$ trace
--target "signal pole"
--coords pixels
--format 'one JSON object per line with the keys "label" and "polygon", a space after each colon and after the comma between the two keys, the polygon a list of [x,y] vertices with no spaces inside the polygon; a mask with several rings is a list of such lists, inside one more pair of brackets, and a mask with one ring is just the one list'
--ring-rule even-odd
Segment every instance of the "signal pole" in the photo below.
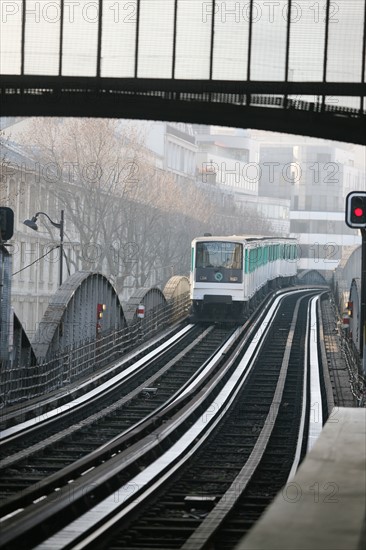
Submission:
{"label": "signal pole", "polygon": [[360,323],[359,330],[360,356],[362,364],[363,373],[366,374],[366,191],[354,191],[350,193],[346,196],[345,221],[350,228],[360,229],[362,238],[361,251],[361,285],[360,308]]}
{"label": "signal pole", "polygon": [[366,374],[366,230],[364,227],[361,231],[362,238],[361,263],[361,304],[360,327],[360,351],[362,362],[363,369],[363,373]]}

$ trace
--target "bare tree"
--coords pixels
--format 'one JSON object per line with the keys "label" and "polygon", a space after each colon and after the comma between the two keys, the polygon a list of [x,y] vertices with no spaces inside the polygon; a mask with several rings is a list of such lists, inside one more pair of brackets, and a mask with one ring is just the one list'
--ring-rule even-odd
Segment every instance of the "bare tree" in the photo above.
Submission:
{"label": "bare tree", "polygon": [[125,286],[138,287],[148,284],[164,284],[171,274],[188,274],[190,262],[190,241],[196,236],[208,231],[214,234],[270,233],[270,226],[265,220],[249,211],[244,214],[233,202],[221,204],[209,193],[192,184],[178,185],[172,174],[156,168],[154,158],[144,145],[144,134],[133,125],[121,125],[118,121],[106,119],[54,119],[35,119],[31,128],[23,138],[24,145],[39,167],[41,189],[47,187],[47,192],[40,192],[39,210],[46,210],[50,216],[57,216],[61,208],[65,210],[67,236],[81,244],[75,248],[74,268],[105,272],[121,291]]}
{"label": "bare tree", "polygon": [[121,133],[117,122],[112,120],[80,119],[59,120],[55,119],[35,119],[33,126],[23,138],[25,143],[30,143],[29,147],[39,165],[43,180],[48,187],[48,194],[56,197],[52,209],[66,209],[66,225],[78,238],[81,244],[78,262],[81,268],[100,270],[105,266],[110,273],[114,273],[114,255],[110,243],[128,240],[128,226],[131,202],[137,197],[139,185],[151,167],[147,152],[142,146],[141,137],[137,135],[133,128]]}

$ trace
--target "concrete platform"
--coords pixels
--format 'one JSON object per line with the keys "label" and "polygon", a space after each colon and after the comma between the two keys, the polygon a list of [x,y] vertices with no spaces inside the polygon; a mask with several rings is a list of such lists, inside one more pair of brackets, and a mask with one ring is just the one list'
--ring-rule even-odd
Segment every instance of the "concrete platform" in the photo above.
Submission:
{"label": "concrete platform", "polygon": [[235,550],[364,550],[366,546],[365,528],[366,494],[366,408],[334,408],[316,443],[301,465],[293,479],[289,481],[263,515],[261,519],[236,547]]}

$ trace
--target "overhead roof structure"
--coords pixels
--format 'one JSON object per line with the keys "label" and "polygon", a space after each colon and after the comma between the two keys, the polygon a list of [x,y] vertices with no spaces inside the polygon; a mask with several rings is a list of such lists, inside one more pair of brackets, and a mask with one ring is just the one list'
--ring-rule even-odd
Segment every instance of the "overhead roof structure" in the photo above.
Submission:
{"label": "overhead roof structure", "polygon": [[93,116],[173,120],[230,125],[296,133],[366,144],[366,101],[365,66],[366,0],[244,0],[207,1],[195,0],[21,0],[1,1],[1,98],[3,115]]}

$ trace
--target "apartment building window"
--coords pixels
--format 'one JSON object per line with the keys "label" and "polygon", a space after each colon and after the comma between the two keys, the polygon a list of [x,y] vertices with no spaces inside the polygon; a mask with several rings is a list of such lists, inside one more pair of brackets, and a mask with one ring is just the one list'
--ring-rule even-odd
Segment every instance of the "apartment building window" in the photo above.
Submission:
{"label": "apartment building window", "polygon": [[[42,283],[44,282],[44,266],[46,259],[47,258],[42,258],[39,262],[39,282]],[[45,252],[44,247],[40,247],[40,256],[42,256]]]}
{"label": "apartment building window", "polygon": [[31,243],[27,246],[29,246],[27,258],[28,262],[28,264],[31,264],[29,268],[29,280],[32,282],[36,280],[37,262],[35,264],[36,257],[37,243]]}
{"label": "apartment building window", "polygon": [[323,195],[320,195],[319,198],[318,206],[319,210],[326,210],[327,202],[327,196]]}
{"label": "apartment building window", "polygon": [[53,281],[53,269],[55,258],[55,251],[53,251],[47,256],[48,268],[48,281],[50,285]]}
{"label": "apartment building window", "polygon": [[28,210],[29,205],[28,200],[28,189],[26,183],[23,181],[21,181],[19,187],[19,215],[22,220],[29,217]]}
{"label": "apartment building window", "polygon": [[327,163],[331,162],[331,154],[329,153],[318,153],[316,156],[316,161],[320,163]]}
{"label": "apartment building window", "polygon": [[290,231],[294,233],[307,233],[309,230],[309,225],[307,221],[293,220],[291,220],[290,227]]}
{"label": "apartment building window", "polygon": [[24,280],[24,271],[22,271],[25,265],[25,252],[26,244],[23,240],[20,244],[19,266],[20,273],[19,274],[19,279],[20,281]]}
{"label": "apartment building window", "polygon": [[173,166],[174,170],[177,170],[179,165],[179,148],[175,143],[174,148],[174,161]]}

